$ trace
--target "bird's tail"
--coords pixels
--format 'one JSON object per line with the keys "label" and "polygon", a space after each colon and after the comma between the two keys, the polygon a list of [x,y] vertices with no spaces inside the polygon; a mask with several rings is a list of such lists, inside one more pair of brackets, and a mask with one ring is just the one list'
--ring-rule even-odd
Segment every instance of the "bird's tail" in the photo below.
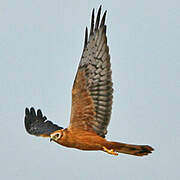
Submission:
{"label": "bird's tail", "polygon": [[151,147],[147,145],[135,145],[122,143],[116,142],[109,142],[107,146],[105,146],[109,149],[111,149],[115,151],[116,152],[128,154],[137,156],[141,156],[148,155],[150,152],[151,154],[154,149]]}

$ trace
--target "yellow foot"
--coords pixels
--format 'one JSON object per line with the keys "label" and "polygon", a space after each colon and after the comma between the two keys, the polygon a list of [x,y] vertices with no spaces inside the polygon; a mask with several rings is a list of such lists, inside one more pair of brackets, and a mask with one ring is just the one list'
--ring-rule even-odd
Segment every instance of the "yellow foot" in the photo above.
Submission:
{"label": "yellow foot", "polygon": [[117,153],[112,149],[108,149],[104,146],[103,145],[103,150],[108,153],[112,155],[118,156],[117,155],[119,154]]}

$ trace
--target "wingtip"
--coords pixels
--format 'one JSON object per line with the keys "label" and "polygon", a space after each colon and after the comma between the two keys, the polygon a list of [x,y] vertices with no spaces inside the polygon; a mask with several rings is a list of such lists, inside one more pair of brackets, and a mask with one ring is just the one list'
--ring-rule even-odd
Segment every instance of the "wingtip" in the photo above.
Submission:
{"label": "wingtip", "polygon": [[90,34],[88,35],[92,35],[94,30],[94,15],[95,9],[93,8],[92,12],[91,21]]}
{"label": "wingtip", "polygon": [[85,48],[87,44],[88,40],[88,30],[87,25],[85,29],[85,34],[84,47]]}
{"label": "wingtip", "polygon": [[41,136],[45,137],[46,136],[50,136],[48,135],[56,130],[61,129],[63,128],[57,125],[52,123],[51,121],[47,120],[47,117],[43,115],[42,111],[39,108],[36,113],[35,109],[32,106],[29,110],[29,108],[25,108],[25,119],[24,117],[25,128],[28,133],[32,135]]}
{"label": "wingtip", "polygon": [[41,118],[43,117],[42,112],[39,108],[37,111],[37,115],[40,119]]}
{"label": "wingtip", "polygon": [[100,26],[101,27],[105,25],[105,21],[107,12],[107,10],[106,10],[103,15]]}
{"label": "wingtip", "polygon": [[30,111],[35,111],[34,107],[32,107],[31,106]]}
{"label": "wingtip", "polygon": [[29,114],[29,110],[26,106],[25,110],[25,114]]}
{"label": "wingtip", "polygon": [[100,19],[101,13],[101,5],[98,10],[98,12],[96,18],[95,30],[96,32],[99,26]]}
{"label": "wingtip", "polygon": [[32,107],[31,106],[30,111],[31,114],[34,118],[36,115],[36,113],[34,108]]}

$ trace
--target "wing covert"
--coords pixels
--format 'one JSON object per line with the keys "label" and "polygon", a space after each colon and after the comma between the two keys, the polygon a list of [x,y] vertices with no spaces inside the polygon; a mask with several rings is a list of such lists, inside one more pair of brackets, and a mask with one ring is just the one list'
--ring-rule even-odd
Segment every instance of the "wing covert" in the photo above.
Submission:
{"label": "wing covert", "polygon": [[83,53],[81,58],[76,76],[73,87],[72,92],[72,102],[71,119],[69,128],[80,128],[86,130],[93,131],[104,138],[107,132],[107,127],[109,123],[111,114],[113,93],[112,82],[111,73],[112,75],[111,68],[109,50],[107,43],[106,30],[105,20],[106,14],[106,10],[100,22],[101,6],[100,7],[97,14],[96,22],[94,26],[94,10],[93,8],[92,15],[90,33],[88,38],[88,31],[86,27],[85,33],[85,37]]}

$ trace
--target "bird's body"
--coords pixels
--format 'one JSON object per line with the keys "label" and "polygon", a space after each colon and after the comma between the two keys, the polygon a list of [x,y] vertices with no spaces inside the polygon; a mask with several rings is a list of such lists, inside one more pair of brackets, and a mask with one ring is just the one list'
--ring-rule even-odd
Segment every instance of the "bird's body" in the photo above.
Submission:
{"label": "bird's body", "polygon": [[[67,147],[71,147],[76,148],[82,150],[102,150],[102,146],[106,146],[105,145],[107,142],[105,138],[103,138],[92,132],[84,131],[75,130],[75,131],[68,130],[68,128],[61,130],[58,131],[62,131],[62,137],[56,141],[55,142],[59,144]],[[56,134],[58,132],[57,130]]]}
{"label": "bird's body", "polygon": [[41,109],[35,112],[34,107],[30,109],[26,108],[25,113],[25,127],[28,133],[37,136],[48,137],[55,142],[66,147],[75,148],[82,150],[100,150],[113,155],[118,155],[118,153],[124,153],[138,156],[142,156],[152,152],[153,148],[147,145],[135,145],[116,142],[109,141],[104,138],[107,133],[107,128],[110,120],[112,107],[113,91],[112,85],[110,56],[109,53],[109,48],[107,44],[106,29],[105,21],[106,11],[100,21],[101,11],[101,5],[97,14],[95,25],[94,22],[94,8],[92,13],[90,33],[88,38],[88,31],[86,27],[85,36],[84,48],[72,89],[72,102],[70,122],[69,127],[65,129],[45,119],[48,119],[42,114]]}
{"label": "bird's body", "polygon": [[115,152],[119,152],[134,155],[139,156],[146,155],[152,151],[153,150],[150,146],[144,145],[133,145],[115,142],[108,141],[104,138],[103,138],[92,132],[87,131],[73,130],[75,131],[68,130],[68,128],[64,129],[56,131],[56,135],[57,133],[61,133],[61,138],[60,138],[56,141],[55,142],[59,144],[67,147],[74,148],[82,150],[95,151],[99,150],[104,151],[110,154],[117,155],[119,155]]}

